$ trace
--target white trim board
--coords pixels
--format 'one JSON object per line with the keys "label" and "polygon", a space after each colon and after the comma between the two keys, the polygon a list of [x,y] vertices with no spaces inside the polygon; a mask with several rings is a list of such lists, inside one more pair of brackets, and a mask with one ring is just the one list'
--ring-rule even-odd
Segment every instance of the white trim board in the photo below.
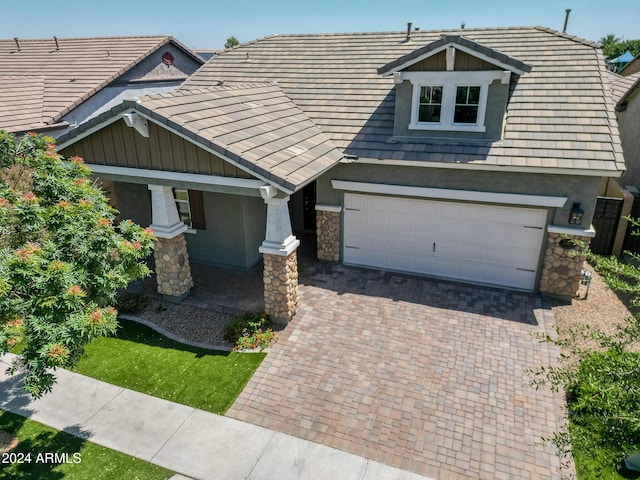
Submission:
{"label": "white trim board", "polygon": [[547,229],[548,233],[555,233],[565,235],[578,236],[591,237],[595,237],[596,232],[593,226],[588,229],[584,229],[572,227],[567,227],[552,225],[548,225]]}
{"label": "white trim board", "polygon": [[333,189],[367,193],[440,199],[459,201],[466,201],[546,207],[564,207],[569,197],[535,195],[515,194],[493,192],[447,189],[384,184],[338,180],[331,180]]}
{"label": "white trim board", "polygon": [[265,185],[265,181],[254,179],[250,179],[186,173],[125,167],[112,166],[93,164],[85,164],[93,173],[137,178],[154,179],[169,181],[186,182],[194,184],[209,185],[254,189],[258,190]]}

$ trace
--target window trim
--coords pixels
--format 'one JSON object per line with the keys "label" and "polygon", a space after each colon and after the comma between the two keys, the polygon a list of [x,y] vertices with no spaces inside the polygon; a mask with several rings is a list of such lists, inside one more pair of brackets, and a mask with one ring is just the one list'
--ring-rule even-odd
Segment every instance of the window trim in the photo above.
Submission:
{"label": "window trim", "polygon": [[[485,119],[489,85],[494,81],[502,79],[503,70],[487,71],[416,72],[403,72],[403,79],[409,81],[412,85],[411,115],[408,129],[413,130],[486,132]],[[454,123],[456,92],[458,86],[480,86],[480,94],[476,124]],[[430,86],[443,86],[440,122],[418,122],[420,92],[421,87]]]}

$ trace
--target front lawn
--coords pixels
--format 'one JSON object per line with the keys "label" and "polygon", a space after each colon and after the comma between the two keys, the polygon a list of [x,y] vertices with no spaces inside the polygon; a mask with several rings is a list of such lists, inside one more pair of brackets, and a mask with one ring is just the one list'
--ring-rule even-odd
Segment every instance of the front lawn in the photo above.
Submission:
{"label": "front lawn", "polygon": [[45,480],[63,479],[136,479],[155,480],[171,478],[173,472],[138,459],[54,429],[12,413],[0,410],[0,430],[11,434],[18,439],[18,445],[14,450],[0,455],[0,479],[5,480],[25,479],[29,478]]}
{"label": "front lawn", "polygon": [[188,346],[172,340],[143,325],[119,319],[120,327],[116,337],[99,338],[86,347],[87,356],[80,361],[74,371],[116,385],[182,404],[218,414],[224,414],[235,400],[266,355],[261,353],[234,353],[207,350]]}

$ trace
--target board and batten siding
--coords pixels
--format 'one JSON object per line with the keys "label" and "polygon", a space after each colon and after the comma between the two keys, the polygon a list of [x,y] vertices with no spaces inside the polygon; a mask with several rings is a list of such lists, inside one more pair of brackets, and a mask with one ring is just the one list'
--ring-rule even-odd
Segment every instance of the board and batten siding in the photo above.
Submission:
{"label": "board and batten siding", "polygon": [[248,173],[176,135],[149,121],[149,138],[142,137],[135,129],[127,127],[123,120],[118,120],[112,124],[63,149],[61,153],[65,157],[77,155],[83,158],[86,163],[93,164],[168,171],[239,178],[253,178]]}

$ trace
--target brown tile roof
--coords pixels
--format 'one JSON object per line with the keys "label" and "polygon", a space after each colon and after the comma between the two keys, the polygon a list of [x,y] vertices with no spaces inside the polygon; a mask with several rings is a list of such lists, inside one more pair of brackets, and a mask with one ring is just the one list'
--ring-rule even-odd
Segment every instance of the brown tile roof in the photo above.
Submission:
{"label": "brown tile roof", "polygon": [[[0,117],[0,128],[12,131],[22,131],[58,122],[63,116],[158,49],[171,42],[193,55],[188,49],[169,36],[143,36],[133,37],[22,39],[0,40],[0,62],[3,66],[2,77],[0,81],[0,100],[9,99],[8,108],[4,103]],[[17,77],[27,77],[27,85],[20,85],[20,81],[11,81]]]}
{"label": "brown tile roof", "polygon": [[[621,171],[624,167],[615,118],[611,105],[602,54],[597,44],[541,27],[470,29],[451,31],[412,31],[412,41],[406,42],[406,32],[271,36],[219,53],[180,87],[185,89],[214,85],[220,81],[229,84],[263,81],[277,81],[282,90],[347,154],[363,158],[481,164],[516,167],[547,167],[559,169]],[[378,69],[439,39],[445,34],[462,35],[484,48],[492,49],[532,67],[531,71],[519,77],[508,106],[504,140],[497,142],[432,141],[423,143],[393,142],[393,131],[395,91],[392,77],[379,76]]]}
{"label": "brown tile roof", "polygon": [[58,139],[59,145],[125,110],[134,110],[162,125],[229,160],[245,170],[289,192],[295,191],[340,161],[344,156],[334,145],[330,138],[319,129],[298,106],[293,103],[275,83],[263,83],[199,88],[144,97],[137,101],[125,101],[123,105],[90,121]]}

